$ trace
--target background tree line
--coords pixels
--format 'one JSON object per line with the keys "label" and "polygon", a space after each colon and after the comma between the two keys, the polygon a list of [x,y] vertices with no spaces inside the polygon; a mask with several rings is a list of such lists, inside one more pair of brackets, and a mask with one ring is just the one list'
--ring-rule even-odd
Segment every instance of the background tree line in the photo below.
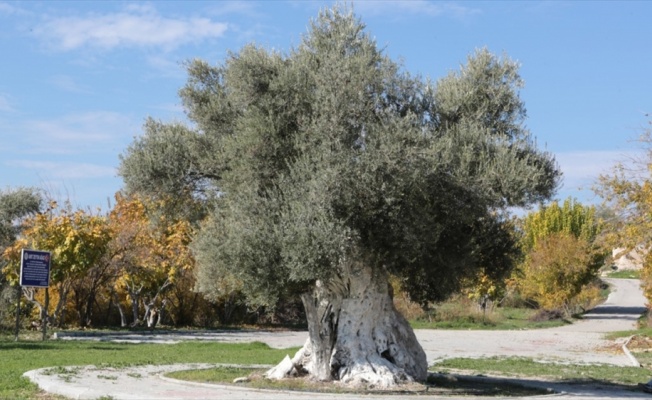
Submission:
{"label": "background tree line", "polygon": [[[13,326],[20,251],[24,248],[45,249],[53,253],[53,262],[48,315],[51,324],[62,327],[121,326],[211,326],[234,323],[303,323],[303,311],[296,296],[286,296],[270,309],[248,306],[242,291],[243,282],[232,276],[225,276],[210,283],[215,289],[209,296],[196,290],[196,262],[189,247],[196,229],[188,219],[175,219],[166,214],[164,201],[117,195],[112,209],[104,215],[44,201],[37,190],[20,188],[4,191],[0,197],[3,219],[2,290],[2,322],[6,329]],[[460,291],[484,306],[497,306],[506,298],[520,298],[525,306],[571,314],[597,297],[596,278],[610,251],[607,238],[615,234],[614,229],[596,215],[596,209],[568,199],[561,204],[553,202],[512,221],[511,232],[518,240],[520,252],[509,275],[499,280],[491,279],[481,268],[474,278],[466,280]],[[24,316],[27,322],[38,319],[45,305],[44,290],[23,288]],[[414,301],[395,284],[396,297]],[[434,302],[424,308],[437,307]]]}
{"label": "background tree line", "polygon": [[[50,282],[48,318],[51,324],[61,327],[118,326],[155,326],[161,323],[174,326],[207,326],[237,322],[256,321],[257,310],[251,312],[242,306],[242,299],[236,290],[210,301],[195,290],[194,261],[188,246],[192,238],[193,228],[187,220],[171,218],[160,210],[166,208],[159,202],[136,197],[127,198],[118,193],[113,208],[105,214],[72,208],[69,204],[60,205],[53,201],[44,202],[41,193],[32,189],[7,190],[0,195],[3,235],[2,272],[2,323],[9,328],[14,315],[21,249],[40,249],[52,252],[52,265]],[[23,309],[26,322],[39,319],[45,304],[45,290],[23,287]]]}

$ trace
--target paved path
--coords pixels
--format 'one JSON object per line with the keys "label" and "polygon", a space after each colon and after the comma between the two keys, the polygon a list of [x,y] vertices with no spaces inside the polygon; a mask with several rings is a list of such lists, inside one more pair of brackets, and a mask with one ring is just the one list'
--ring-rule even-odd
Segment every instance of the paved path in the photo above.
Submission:
{"label": "paved path", "polygon": [[575,363],[601,363],[619,365],[632,365],[631,361],[623,351],[614,351],[613,342],[604,339],[604,333],[634,329],[638,318],[645,309],[646,300],[641,291],[638,280],[618,279],[607,280],[614,288],[607,301],[584,316],[583,320],[562,327],[536,330],[508,331],[460,331],[438,330],[417,330],[416,334],[426,353],[430,364],[440,359],[455,357],[474,358],[496,356],[520,356],[549,361],[565,361]]}
{"label": "paved path", "polygon": [[[442,359],[454,357],[519,356],[551,361],[575,363],[604,363],[618,365],[631,365],[632,361],[628,356],[603,338],[605,332],[634,328],[637,317],[644,311],[645,300],[636,280],[611,280],[613,292],[606,303],[585,316],[583,320],[571,325],[550,329],[519,331],[473,331],[417,330],[416,334],[425,351],[430,364]],[[117,370],[109,368],[83,367],[67,378],[56,375],[45,375],[43,370],[30,371],[24,374],[46,391],[78,399],[96,399],[103,396],[109,396],[113,399],[171,400],[176,399],[268,399],[272,400],[305,399],[333,399],[346,400],[360,398],[355,395],[342,395],[252,390],[228,386],[194,384],[167,379],[162,375],[172,370],[205,367],[210,365],[191,364],[193,365],[145,366]],[[150,336],[122,334],[112,337],[102,336],[102,340],[171,342],[183,340],[214,340],[235,342],[252,341],[262,341],[273,347],[282,348],[302,345],[307,337],[307,332],[234,332],[191,334],[159,334]],[[550,387],[563,393],[553,397],[579,399],[652,398],[641,392],[618,391],[608,387],[553,384],[531,380],[528,384]],[[80,337],[60,336],[60,339],[85,339],[100,340],[96,337]],[[387,399],[387,397],[364,395],[365,399]],[[438,396],[432,398],[441,399],[445,397]]]}

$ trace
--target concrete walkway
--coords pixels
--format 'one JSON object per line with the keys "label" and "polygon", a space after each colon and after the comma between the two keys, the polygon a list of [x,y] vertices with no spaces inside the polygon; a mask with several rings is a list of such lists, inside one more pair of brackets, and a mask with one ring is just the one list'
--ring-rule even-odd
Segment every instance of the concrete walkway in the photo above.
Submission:
{"label": "concrete walkway", "polygon": [[[607,302],[573,325],[550,329],[519,331],[473,331],[417,330],[416,334],[426,353],[430,364],[446,358],[461,357],[520,356],[540,360],[573,363],[601,363],[625,366],[632,365],[632,360],[614,343],[603,338],[605,332],[632,329],[638,317],[645,309],[645,301],[637,280],[610,280],[614,290]],[[116,369],[111,368],[81,367],[64,376],[57,374],[48,375],[46,370],[29,371],[25,375],[47,392],[77,399],[97,399],[105,395],[113,399],[171,400],[180,399],[268,399],[273,400],[304,399],[358,399],[360,395],[327,394],[253,390],[229,386],[197,384],[172,380],[163,376],[166,372],[183,369],[204,368],[214,365],[198,364],[185,365],[147,366]],[[170,342],[185,340],[213,340],[233,342],[262,341],[276,348],[301,346],[307,338],[307,332],[232,332],[194,333],[159,333],[152,335],[122,334],[98,337],[83,335],[60,335],[59,339]],[[561,394],[552,395],[556,398],[586,399],[651,398],[648,394],[595,385],[566,385],[533,380],[518,380],[529,385],[550,388]],[[387,399],[387,396],[364,395],[365,399]],[[418,396],[422,398],[444,399],[440,396]]]}

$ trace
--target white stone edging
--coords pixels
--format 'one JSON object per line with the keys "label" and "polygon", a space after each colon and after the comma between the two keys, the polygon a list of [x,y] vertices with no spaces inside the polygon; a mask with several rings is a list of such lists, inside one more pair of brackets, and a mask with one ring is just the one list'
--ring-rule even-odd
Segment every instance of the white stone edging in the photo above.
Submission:
{"label": "white stone edging", "polygon": [[627,346],[630,342],[635,336],[636,335],[631,335],[625,342],[622,346],[622,349],[625,354],[629,359],[633,366],[637,367],[641,367],[641,365],[639,361],[635,358],[627,347]]}

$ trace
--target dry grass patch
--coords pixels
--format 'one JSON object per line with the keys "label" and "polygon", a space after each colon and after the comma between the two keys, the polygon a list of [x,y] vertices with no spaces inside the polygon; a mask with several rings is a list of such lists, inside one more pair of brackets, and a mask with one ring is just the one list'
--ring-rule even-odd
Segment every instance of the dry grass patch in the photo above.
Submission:
{"label": "dry grass patch", "polygon": [[[242,367],[218,367],[208,369],[179,371],[166,374],[170,378],[207,383],[230,385],[236,385],[232,382],[236,379],[242,380],[237,385],[258,389],[303,391],[301,392],[364,394],[410,395],[472,396],[517,397],[550,394],[546,389],[527,387],[520,384],[499,379],[483,379],[471,377],[457,377],[452,375],[437,373],[431,373],[425,384],[417,383],[402,384],[388,389],[371,386],[363,387],[353,387],[340,382],[319,382],[306,377],[298,377],[279,380],[269,380],[264,377],[265,370]],[[246,380],[238,379],[246,376]]]}

